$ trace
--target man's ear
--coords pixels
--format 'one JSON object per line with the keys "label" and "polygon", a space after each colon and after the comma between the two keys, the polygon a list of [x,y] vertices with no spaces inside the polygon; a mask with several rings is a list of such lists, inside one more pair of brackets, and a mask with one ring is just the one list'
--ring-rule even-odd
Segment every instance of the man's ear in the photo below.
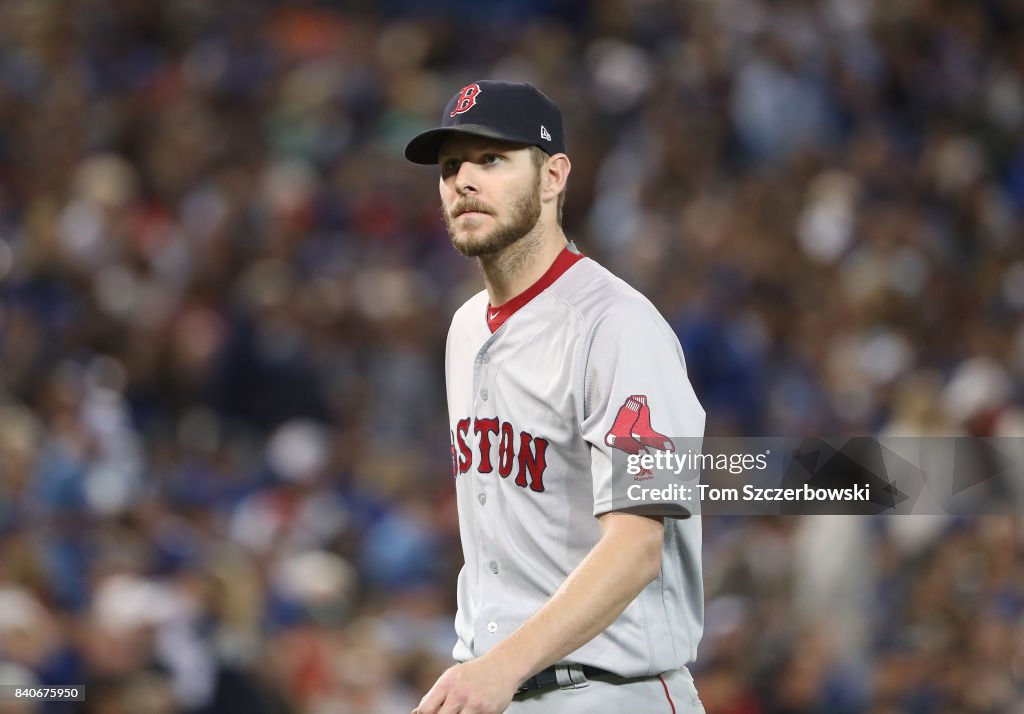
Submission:
{"label": "man's ear", "polygon": [[562,152],[551,156],[546,160],[542,180],[542,191],[546,196],[557,197],[564,189],[571,170],[571,163],[567,155]]}

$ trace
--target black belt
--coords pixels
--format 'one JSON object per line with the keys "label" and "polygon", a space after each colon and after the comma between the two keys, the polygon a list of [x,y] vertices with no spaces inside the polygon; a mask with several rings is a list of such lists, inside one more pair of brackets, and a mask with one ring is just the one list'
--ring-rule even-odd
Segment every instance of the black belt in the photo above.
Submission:
{"label": "black belt", "polygon": [[[556,669],[559,665],[552,665],[524,681],[517,691],[517,694],[529,691],[543,689],[560,685],[557,678]],[[605,670],[595,667],[587,665],[583,665],[578,667],[586,678],[589,679],[604,676],[615,676],[614,674]]]}

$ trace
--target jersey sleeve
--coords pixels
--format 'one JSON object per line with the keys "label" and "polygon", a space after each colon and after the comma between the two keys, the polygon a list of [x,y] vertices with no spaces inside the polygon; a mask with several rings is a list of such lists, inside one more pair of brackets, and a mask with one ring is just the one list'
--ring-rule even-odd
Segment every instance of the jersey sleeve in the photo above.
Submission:
{"label": "jersey sleeve", "polygon": [[641,457],[663,457],[698,446],[704,431],[705,415],[687,376],[683,352],[677,337],[656,309],[647,300],[633,299],[623,301],[606,311],[594,324],[585,347],[584,362],[585,366],[582,434],[590,449],[595,517],[608,511],[621,510],[684,517],[691,515],[691,509],[677,505],[663,510],[642,498],[632,499],[646,485],[666,485],[661,474],[639,467]]}

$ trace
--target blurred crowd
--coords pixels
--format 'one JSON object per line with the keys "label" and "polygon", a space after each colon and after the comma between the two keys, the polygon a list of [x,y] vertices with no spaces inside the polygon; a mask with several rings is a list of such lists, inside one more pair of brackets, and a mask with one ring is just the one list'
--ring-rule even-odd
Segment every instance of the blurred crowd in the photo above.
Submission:
{"label": "blurred crowd", "polygon": [[[531,81],[561,104],[573,162],[564,227],[580,248],[646,293],[678,332],[711,435],[1022,435],[1024,419],[1024,5],[1014,0],[597,0],[312,2],[255,0],[5,0],[0,3],[0,683],[88,685],[88,701],[73,705],[0,702],[0,712],[389,714],[410,710],[450,661],[455,577],[461,562],[449,465],[442,359],[449,316],[481,283],[478,270],[450,248],[439,213],[435,173],[401,158],[406,139],[432,124],[457,88],[482,77]],[[706,518],[704,552],[708,626],[693,670],[708,714],[1007,714],[1024,708],[1024,534],[1019,517],[926,518]]]}

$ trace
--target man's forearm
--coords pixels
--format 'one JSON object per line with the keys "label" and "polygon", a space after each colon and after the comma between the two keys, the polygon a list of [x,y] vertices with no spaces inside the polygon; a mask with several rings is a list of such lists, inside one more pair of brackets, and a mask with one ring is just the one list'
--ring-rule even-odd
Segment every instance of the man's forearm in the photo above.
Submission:
{"label": "man's forearm", "polygon": [[507,638],[495,646],[484,656],[506,672],[522,681],[581,647],[608,627],[659,573],[664,524],[659,520],[625,514],[611,513],[601,517],[602,537],[546,604]]}

